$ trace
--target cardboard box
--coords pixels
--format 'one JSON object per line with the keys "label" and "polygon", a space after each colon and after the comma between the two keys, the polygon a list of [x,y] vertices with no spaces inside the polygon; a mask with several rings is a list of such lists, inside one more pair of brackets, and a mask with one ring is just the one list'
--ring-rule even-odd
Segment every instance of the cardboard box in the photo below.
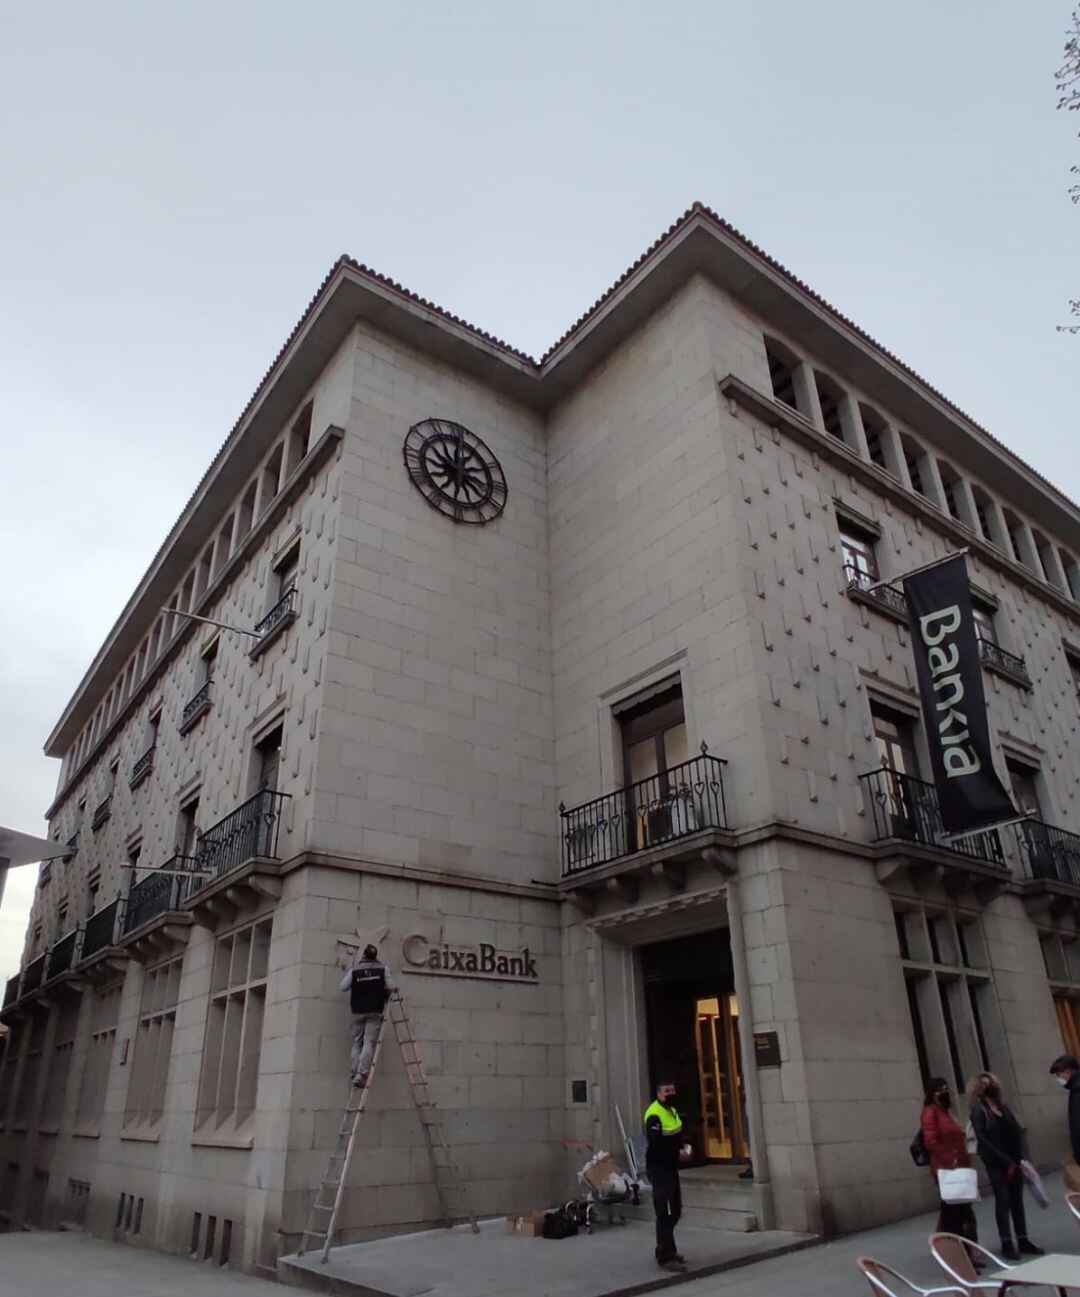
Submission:
{"label": "cardboard box", "polygon": [[513,1236],[532,1238],[543,1237],[543,1225],[546,1211],[533,1211],[524,1214],[507,1216],[506,1233]]}

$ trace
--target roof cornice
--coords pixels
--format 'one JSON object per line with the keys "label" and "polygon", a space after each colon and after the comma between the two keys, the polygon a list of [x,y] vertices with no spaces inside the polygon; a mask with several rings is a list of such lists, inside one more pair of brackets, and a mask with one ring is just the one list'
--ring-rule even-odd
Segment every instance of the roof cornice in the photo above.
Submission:
{"label": "roof cornice", "polygon": [[352,328],[361,321],[483,382],[523,406],[544,415],[564,399],[672,294],[700,273],[751,309],[764,323],[800,339],[810,354],[928,439],[938,449],[1080,552],[1080,512],[1068,497],[813,290],[710,209],[696,202],[655,241],[538,361],[348,256],[337,259],[274,359],[125,606],[49,738],[47,752],[71,741],[168,599],[212,531],[221,497],[244,481]]}

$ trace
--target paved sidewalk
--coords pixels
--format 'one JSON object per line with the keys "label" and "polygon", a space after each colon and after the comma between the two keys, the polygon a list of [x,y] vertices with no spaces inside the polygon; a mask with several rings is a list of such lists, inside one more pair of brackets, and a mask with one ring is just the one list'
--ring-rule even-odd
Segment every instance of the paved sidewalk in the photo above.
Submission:
{"label": "paved sidewalk", "polygon": [[[659,1268],[654,1261],[655,1232],[653,1224],[633,1221],[622,1227],[599,1226],[591,1236],[584,1232],[561,1241],[508,1236],[504,1218],[484,1220],[476,1237],[466,1225],[333,1248],[328,1264],[322,1265],[318,1252],[279,1260],[278,1276],[286,1284],[334,1297],[574,1297],[626,1297],[686,1281]],[[706,1276],[814,1242],[809,1237],[782,1231],[741,1233],[679,1226],[677,1240],[694,1272]]]}
{"label": "paved sidewalk", "polygon": [[223,1270],[210,1264],[70,1232],[29,1231],[0,1234],[0,1297],[277,1297],[286,1290],[267,1281]]}
{"label": "paved sidewalk", "polygon": [[[755,1264],[744,1269],[680,1285],[676,1297],[778,1297],[782,1294],[796,1294],[800,1297],[870,1297],[870,1286],[854,1267],[856,1258],[865,1254],[887,1263],[922,1286],[942,1286],[948,1281],[930,1259],[926,1240],[936,1226],[937,1212],[853,1235],[808,1250]],[[1029,1194],[1024,1196],[1029,1229],[1032,1240],[1049,1252],[1080,1254],[1080,1224],[1074,1220],[1063,1201],[1064,1190],[1059,1173],[1045,1178],[1051,1201],[1048,1209],[1040,1209]],[[976,1207],[980,1241],[995,1252],[999,1247],[992,1200],[984,1198]]]}
{"label": "paved sidewalk", "polygon": [[[0,1235],[0,1297],[196,1297],[269,1297],[289,1291],[268,1281],[222,1271],[207,1264],[72,1233],[26,1232]],[[933,1213],[697,1280],[678,1282],[672,1297],[778,1297],[787,1293],[803,1297],[869,1297],[869,1289],[854,1267],[855,1257],[866,1253],[887,1262],[923,1285],[941,1285],[943,1279],[929,1260],[925,1242],[937,1219]],[[1063,1203],[1060,1175],[1047,1178],[1052,1206],[1043,1211],[1027,1198],[1032,1239],[1049,1251],[1080,1253],[1080,1228]],[[517,1267],[504,1297],[552,1297],[540,1276],[525,1263]],[[997,1245],[991,1202],[983,1201],[976,1206],[981,1238],[990,1248]],[[653,1274],[648,1237],[642,1237],[640,1278],[646,1282]],[[618,1231],[636,1252],[640,1231]],[[530,1240],[511,1240],[518,1248],[529,1249]],[[564,1244],[537,1242],[537,1246],[560,1248]]]}

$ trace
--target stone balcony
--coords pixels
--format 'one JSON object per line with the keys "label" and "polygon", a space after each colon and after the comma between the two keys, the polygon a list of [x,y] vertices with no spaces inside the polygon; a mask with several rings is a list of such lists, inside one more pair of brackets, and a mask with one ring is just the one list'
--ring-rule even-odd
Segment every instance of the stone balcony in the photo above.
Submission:
{"label": "stone balcony", "polygon": [[200,881],[194,858],[177,854],[133,883],[126,898],[119,942],[134,957],[141,960],[177,948],[186,942],[192,921],[191,915],[183,909],[183,902]]}
{"label": "stone balcony", "polygon": [[949,835],[942,824],[936,788],[922,779],[883,767],[860,776],[866,803],[872,819],[872,841],[876,846],[876,872],[883,883],[906,874],[915,886],[923,889],[932,880],[939,880],[951,896],[970,891],[980,903],[985,903],[1005,889],[1012,879],[1001,831],[994,829],[960,835]]}
{"label": "stone balcony", "polygon": [[185,734],[197,724],[198,720],[212,708],[212,681],[207,680],[183,708],[179,728],[180,734]]}
{"label": "stone balcony", "polygon": [[628,894],[636,888],[635,876],[658,870],[677,886],[688,862],[701,859],[705,850],[727,844],[729,836],[723,777],[724,760],[710,755],[703,743],[701,755],[657,775],[623,787],[573,808],[559,805],[563,890],[596,889],[616,880]]}
{"label": "stone balcony", "polygon": [[260,622],[254,628],[254,633],[257,637],[249,653],[252,660],[262,654],[270,645],[299,615],[296,607],[297,592],[294,586],[286,592]]}
{"label": "stone balcony", "polygon": [[1068,919],[1080,929],[1080,835],[1029,817],[1011,827],[1014,838],[1015,871],[1018,876],[1018,887],[1024,899],[1025,907],[1036,919],[1048,919],[1058,924]]}
{"label": "stone balcony", "polygon": [[280,828],[289,795],[272,789],[262,789],[210,828],[198,834],[193,861],[193,877],[185,892],[183,908],[193,914],[197,922],[213,926],[222,921],[231,919],[266,896],[279,897],[281,889],[277,863]]}

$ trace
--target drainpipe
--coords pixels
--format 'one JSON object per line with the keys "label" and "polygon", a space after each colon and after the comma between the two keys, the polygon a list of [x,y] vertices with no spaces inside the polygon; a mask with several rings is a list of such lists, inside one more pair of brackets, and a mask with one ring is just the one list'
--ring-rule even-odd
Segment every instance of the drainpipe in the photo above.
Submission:
{"label": "drainpipe", "polygon": [[749,975],[737,878],[730,876],[727,883],[727,907],[735,986],[739,1009],[739,1034],[750,1146],[754,1175],[755,1204],[760,1225],[763,1230],[774,1229],[775,1216],[754,1043]]}

